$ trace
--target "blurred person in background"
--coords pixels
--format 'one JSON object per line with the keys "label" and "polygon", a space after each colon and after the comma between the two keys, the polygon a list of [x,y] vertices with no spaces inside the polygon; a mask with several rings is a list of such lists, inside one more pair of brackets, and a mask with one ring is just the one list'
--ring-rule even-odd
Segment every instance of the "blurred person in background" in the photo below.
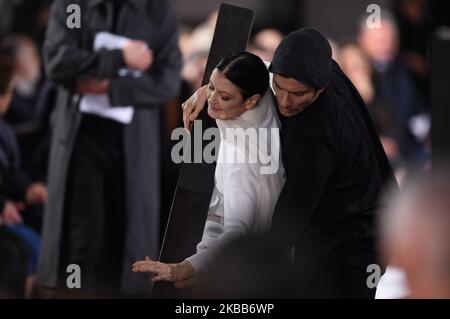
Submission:
{"label": "blurred person in background", "polygon": [[[115,0],[77,1],[54,1],[43,49],[46,75],[60,86],[55,112],[48,178],[49,200],[45,210],[41,253],[38,266],[38,284],[64,296],[85,297],[147,296],[150,291],[145,276],[128,272],[128,264],[145,255],[155,258],[159,252],[160,202],[160,107],[178,95],[181,58],[178,46],[177,19],[166,0]],[[81,289],[70,290],[66,286],[66,267],[70,264],[78,264],[81,270]],[[80,6],[81,26],[71,28],[65,23],[71,19],[65,9],[72,4]]]}
{"label": "blurred person in background", "polygon": [[[5,115],[5,120],[13,126],[22,158],[22,167],[26,173],[33,181],[44,182],[46,178],[47,164],[49,149],[49,132],[48,125],[50,118],[50,113],[54,106],[54,101],[55,89],[53,83],[44,79],[42,72],[42,67],[41,58],[36,45],[30,37],[20,34],[7,36],[2,42],[2,47],[9,50],[13,53],[14,61],[14,72],[15,82],[12,99],[9,108]],[[43,207],[36,207],[32,213],[36,230],[40,231],[40,226],[42,218]]]}
{"label": "blurred person in background", "polygon": [[348,43],[341,46],[339,57],[341,68],[353,83],[363,99],[372,118],[373,122],[382,142],[384,149],[394,169],[400,165],[401,157],[399,146],[399,134],[400,124],[397,119],[392,101],[379,88],[379,82],[371,64],[370,60],[363,50],[355,43]]}
{"label": "blurred person in background", "polygon": [[401,58],[405,65],[408,69],[420,93],[425,99],[429,100],[429,68],[427,59],[428,41],[431,37],[433,31],[435,27],[435,21],[433,21],[432,10],[429,0],[400,0],[395,2],[395,14],[398,22],[400,41],[400,52]]}
{"label": "blurred person in background", "polygon": [[42,43],[46,27],[47,27],[49,12],[51,4],[54,0],[35,0],[31,1],[23,0],[0,0],[0,36],[7,36],[16,33],[23,34],[30,38],[35,42],[40,44]]}
{"label": "blurred person in background", "polygon": [[255,34],[251,41],[249,45],[249,51],[259,56],[263,61],[267,62],[271,62],[276,49],[283,38],[283,34],[279,31],[275,29],[267,28],[269,29],[264,29]]}
{"label": "blurred person in background", "polygon": [[400,135],[398,139],[398,144],[401,154],[407,161],[416,162],[424,162],[428,157],[428,152],[425,146],[425,142],[428,136],[430,125],[430,119],[424,101],[417,92],[417,89],[408,72],[399,59],[398,53],[399,47],[399,32],[395,21],[387,11],[383,11],[381,17],[381,24],[380,28],[372,28],[367,25],[365,20],[361,22],[358,38],[358,44],[366,53],[369,57],[374,70],[379,80],[379,86],[380,93],[388,98],[392,101],[393,113],[400,125],[399,129]]}
{"label": "blurred person in background", "polygon": [[[12,260],[2,260],[2,264],[9,265],[19,270],[23,260],[27,265],[27,277],[24,297],[30,297],[34,282],[34,276],[36,272],[40,241],[38,234],[26,224],[27,209],[35,205],[42,205],[47,199],[47,190],[45,185],[41,183],[32,183],[21,167],[20,153],[13,129],[2,117],[7,111],[13,94],[14,82],[14,61],[13,52],[0,46],[0,225],[3,238],[12,245],[19,244],[15,249],[5,242],[6,255],[8,259],[8,247],[17,253],[24,252],[25,259],[19,258],[17,265],[10,265],[17,257],[11,256]],[[6,270],[2,266],[0,287],[9,279],[3,277]],[[10,271],[11,276],[15,277],[14,272]],[[21,239],[15,241],[14,236]]]}
{"label": "blurred person in background", "polygon": [[0,0],[0,37],[3,37],[12,33],[14,29],[15,16],[15,12],[17,8],[22,2],[24,0]]}
{"label": "blurred person in background", "polygon": [[186,32],[183,43],[183,66],[181,75],[185,83],[182,94],[181,99],[183,102],[187,98],[201,86],[209,52],[213,37],[218,14],[218,11],[213,11],[209,16],[207,20],[195,27],[190,33]]}
{"label": "blurred person in background", "polygon": [[400,269],[405,273],[406,283],[409,293],[406,297],[413,298],[450,298],[450,200],[448,193],[450,186],[450,170],[448,166],[435,165],[430,172],[424,172],[407,181],[402,191],[392,202],[382,216],[381,222],[382,240],[381,244],[386,259],[390,261],[391,265]]}
{"label": "blurred person in background", "polygon": [[14,52],[15,68],[15,87],[10,107],[5,117],[8,122],[13,125],[17,125],[34,121],[37,117],[35,106],[37,96],[40,90],[40,86],[42,82],[41,67],[41,59],[36,45],[31,39],[24,35],[13,35],[4,39],[1,46],[9,48]]}

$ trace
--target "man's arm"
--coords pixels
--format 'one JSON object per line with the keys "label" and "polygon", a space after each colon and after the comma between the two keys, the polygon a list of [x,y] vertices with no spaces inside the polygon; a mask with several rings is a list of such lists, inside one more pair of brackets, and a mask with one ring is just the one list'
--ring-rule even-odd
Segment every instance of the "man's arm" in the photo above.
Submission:
{"label": "man's arm", "polygon": [[159,32],[158,33],[160,37],[159,46],[152,48],[154,55],[154,60],[152,66],[139,77],[122,77],[116,78],[111,81],[109,92],[110,99],[113,106],[127,105],[140,106],[147,106],[157,104],[166,103],[178,94],[181,82],[180,79],[181,55],[178,45],[178,35],[177,31],[178,25],[176,17],[167,4],[166,13],[161,23]]}
{"label": "man's arm", "polygon": [[331,145],[325,138],[313,138],[309,139],[301,139],[288,155],[286,159],[287,165],[287,179],[277,202],[274,213],[271,232],[274,235],[277,242],[287,249],[291,248],[303,233],[315,212],[329,177],[335,164],[335,154]]}

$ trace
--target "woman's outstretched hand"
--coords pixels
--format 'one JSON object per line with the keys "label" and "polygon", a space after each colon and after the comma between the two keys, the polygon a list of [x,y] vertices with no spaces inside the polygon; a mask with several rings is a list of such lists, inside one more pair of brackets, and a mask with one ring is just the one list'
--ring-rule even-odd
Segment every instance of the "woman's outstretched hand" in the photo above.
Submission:
{"label": "woman's outstretched hand", "polygon": [[132,266],[132,272],[150,272],[155,274],[155,277],[150,281],[155,282],[161,281],[176,282],[182,281],[193,275],[195,271],[193,267],[190,262],[186,260],[181,263],[175,263],[169,264],[151,260],[148,256],[144,260],[135,262]]}
{"label": "woman's outstretched hand", "polygon": [[135,262],[132,266],[132,272],[150,272],[155,274],[155,278],[152,278],[152,282],[163,281],[177,281],[177,264],[167,264],[152,260],[148,257],[146,257],[145,260]]}
{"label": "woman's outstretched hand", "polygon": [[206,85],[197,90],[189,99],[182,104],[183,114],[183,123],[185,128],[189,130],[191,129],[192,122],[196,119],[204,107],[207,99],[207,94],[208,86]]}

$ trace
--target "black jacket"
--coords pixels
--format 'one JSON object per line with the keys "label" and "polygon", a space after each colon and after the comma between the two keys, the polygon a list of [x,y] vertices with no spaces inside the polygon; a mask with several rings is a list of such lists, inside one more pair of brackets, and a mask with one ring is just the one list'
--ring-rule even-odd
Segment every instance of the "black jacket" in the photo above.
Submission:
{"label": "black jacket", "polygon": [[4,208],[4,201],[7,199],[18,201],[24,201],[26,188],[30,185],[30,180],[23,171],[20,164],[20,153],[14,131],[7,122],[0,118],[0,214]]}
{"label": "black jacket", "polygon": [[[331,83],[315,102],[304,111],[294,117],[282,119],[281,139],[283,160],[287,175],[287,179],[276,206],[273,218],[272,231],[286,250],[295,245],[295,255],[297,264],[310,269],[345,246],[344,252],[351,254],[353,247],[365,246],[366,252],[376,261],[375,249],[377,235],[376,226],[376,217],[383,186],[395,179],[363,101],[351,83],[342,72],[334,61]],[[344,260],[339,257],[332,262],[338,263]]]}

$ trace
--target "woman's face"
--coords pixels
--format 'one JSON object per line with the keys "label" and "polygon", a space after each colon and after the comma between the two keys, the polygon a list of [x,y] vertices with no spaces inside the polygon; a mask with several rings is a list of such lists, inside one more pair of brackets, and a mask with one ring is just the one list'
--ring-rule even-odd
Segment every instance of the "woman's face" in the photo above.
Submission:
{"label": "woman's face", "polygon": [[238,87],[228,79],[216,68],[211,75],[207,93],[208,109],[208,115],[214,119],[227,120],[238,116],[254,106],[249,99],[245,101]]}

